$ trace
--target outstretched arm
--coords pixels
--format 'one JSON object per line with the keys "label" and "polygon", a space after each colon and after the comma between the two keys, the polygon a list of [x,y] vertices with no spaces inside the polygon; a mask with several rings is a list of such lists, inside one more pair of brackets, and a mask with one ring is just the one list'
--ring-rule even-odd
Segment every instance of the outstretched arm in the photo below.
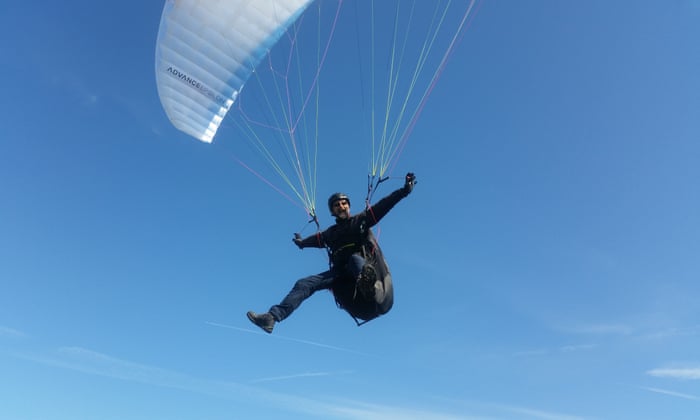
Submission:
{"label": "outstretched arm", "polygon": [[410,172],[405,176],[405,183],[403,187],[396,190],[389,195],[383,198],[366,210],[367,214],[367,219],[372,226],[378,223],[398,202],[411,193],[416,182],[416,176]]}
{"label": "outstretched arm", "polygon": [[293,242],[301,249],[309,247],[318,248],[325,248],[325,243],[320,231],[315,234],[302,239],[301,235],[298,233],[294,234]]}

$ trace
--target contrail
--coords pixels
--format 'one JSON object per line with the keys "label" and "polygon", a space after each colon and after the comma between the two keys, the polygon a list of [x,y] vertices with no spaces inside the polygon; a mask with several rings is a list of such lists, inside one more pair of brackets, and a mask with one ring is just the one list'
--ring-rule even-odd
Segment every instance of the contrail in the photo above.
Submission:
{"label": "contrail", "polygon": [[694,401],[700,400],[700,398],[696,396],[677,392],[656,388],[650,387],[646,387],[642,386],[640,388],[648,391],[666,395],[677,397],[690,400],[696,400]]}
{"label": "contrail", "polygon": [[335,375],[342,374],[349,374],[353,371],[340,371],[338,372],[311,372],[299,374],[282,376],[266,378],[259,379],[251,381],[251,383],[269,382],[276,381],[294,379],[298,378],[315,377],[319,377]]}
{"label": "contrail", "polygon": [[[343,348],[315,342],[311,341],[287,337],[280,335],[269,335],[273,338],[311,345],[328,349],[356,354],[365,356],[378,357],[371,354],[350,349]],[[243,332],[261,335],[267,335],[269,334],[250,329],[237,327],[229,325],[207,321],[206,324],[217,327],[231,329]]]}

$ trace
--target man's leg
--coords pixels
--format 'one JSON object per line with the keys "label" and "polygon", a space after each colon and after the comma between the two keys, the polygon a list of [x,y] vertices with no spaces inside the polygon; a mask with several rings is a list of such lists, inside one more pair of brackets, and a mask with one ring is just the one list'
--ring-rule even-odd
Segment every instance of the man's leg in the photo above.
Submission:
{"label": "man's leg", "polygon": [[280,304],[272,306],[269,311],[276,321],[281,321],[287,318],[295,310],[300,306],[302,302],[318,290],[329,289],[333,283],[334,277],[330,270],[322,273],[304,278],[297,281],[292,289],[282,301]]}
{"label": "man's leg", "polygon": [[375,267],[359,255],[353,254],[349,260],[347,267],[348,271],[356,282],[357,290],[368,300],[375,300],[378,298],[383,298],[383,289],[378,277]]}
{"label": "man's leg", "polygon": [[357,254],[353,254],[348,261],[347,270],[350,274],[352,279],[358,279],[361,273],[366,261],[363,257]]}

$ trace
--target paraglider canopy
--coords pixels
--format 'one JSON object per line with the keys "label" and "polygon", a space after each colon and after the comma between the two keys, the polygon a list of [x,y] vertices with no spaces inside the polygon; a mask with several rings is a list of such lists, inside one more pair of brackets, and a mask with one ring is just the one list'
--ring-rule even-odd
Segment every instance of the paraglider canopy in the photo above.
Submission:
{"label": "paraglider canopy", "polygon": [[167,0],[162,15],[156,49],[156,76],[159,95],[167,116],[176,128],[204,142],[212,141],[225,115],[230,109],[244,85],[257,65],[293,22],[297,19],[312,0]]}

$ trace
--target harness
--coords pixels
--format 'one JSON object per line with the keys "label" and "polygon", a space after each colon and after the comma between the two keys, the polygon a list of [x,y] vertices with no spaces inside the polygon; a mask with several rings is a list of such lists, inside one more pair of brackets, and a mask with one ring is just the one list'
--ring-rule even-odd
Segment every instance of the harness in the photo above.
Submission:
{"label": "harness", "polygon": [[[333,255],[337,255],[342,251],[346,251],[349,249],[357,250],[365,261],[365,265],[372,265],[377,276],[381,275],[377,269],[375,246],[372,241],[371,241],[365,237],[360,246],[355,242],[346,244],[337,249]],[[358,327],[363,325],[379,315],[376,315],[364,320],[358,319],[341,301],[341,297],[348,298],[343,292],[345,292],[349,290],[341,286],[338,286],[339,292],[332,291],[337,307],[348,313],[355,322]],[[356,300],[359,293],[357,279],[350,279],[354,283],[351,302],[362,302]],[[330,259],[329,263],[332,269],[334,263]],[[347,281],[348,279],[340,279],[341,283],[343,280]]]}

